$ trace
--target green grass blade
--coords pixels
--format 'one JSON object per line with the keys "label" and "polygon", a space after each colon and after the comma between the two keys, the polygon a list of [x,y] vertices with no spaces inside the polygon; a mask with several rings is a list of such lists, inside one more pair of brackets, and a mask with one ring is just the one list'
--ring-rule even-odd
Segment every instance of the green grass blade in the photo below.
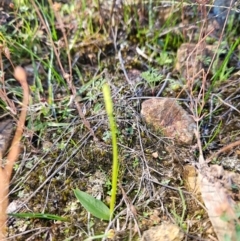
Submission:
{"label": "green grass blade", "polygon": [[69,220],[68,219],[57,215],[42,213],[9,213],[8,215],[13,217],[24,218],[28,218],[35,219],[33,218],[46,219],[52,220],[63,221],[68,222]]}

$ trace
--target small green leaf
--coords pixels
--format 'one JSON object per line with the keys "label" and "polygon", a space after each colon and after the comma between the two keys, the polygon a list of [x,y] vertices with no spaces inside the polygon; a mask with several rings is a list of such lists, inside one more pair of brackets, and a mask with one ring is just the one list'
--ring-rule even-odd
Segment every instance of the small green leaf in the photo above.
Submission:
{"label": "small green leaf", "polygon": [[74,192],[75,195],[85,209],[89,212],[94,216],[101,219],[105,220],[109,220],[110,218],[110,211],[108,207],[101,201],[86,193],[79,190],[80,189],[75,189]]}
{"label": "small green leaf", "polygon": [[37,213],[10,213],[7,215],[20,218],[36,218],[45,219],[61,221],[69,221],[68,219],[60,216],[51,214]]}

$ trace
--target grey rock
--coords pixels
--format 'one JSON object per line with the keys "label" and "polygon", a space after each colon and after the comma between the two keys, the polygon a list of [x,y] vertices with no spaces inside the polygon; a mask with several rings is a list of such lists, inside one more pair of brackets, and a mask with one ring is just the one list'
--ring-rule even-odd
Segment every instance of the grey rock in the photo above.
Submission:
{"label": "grey rock", "polygon": [[220,25],[224,25],[223,24],[225,21],[228,14],[228,10],[229,12],[230,10],[229,15],[230,16],[234,15],[234,11],[232,10],[231,10],[236,2],[236,0],[215,0],[214,3],[213,12],[214,18],[215,16],[217,20]]}

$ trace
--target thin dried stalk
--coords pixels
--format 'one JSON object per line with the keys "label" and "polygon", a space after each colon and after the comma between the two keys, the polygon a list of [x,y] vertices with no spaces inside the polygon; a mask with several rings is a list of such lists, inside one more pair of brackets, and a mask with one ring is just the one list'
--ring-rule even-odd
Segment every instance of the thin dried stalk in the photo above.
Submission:
{"label": "thin dried stalk", "polygon": [[27,111],[29,100],[29,92],[27,80],[26,73],[21,67],[16,67],[14,73],[15,78],[19,81],[23,90],[23,95],[22,108],[20,116],[17,124],[17,128],[10,148],[9,153],[7,157],[6,165],[0,167],[0,240],[2,241],[6,240],[6,228],[7,216],[6,209],[7,211],[8,201],[9,185],[12,172],[14,164],[17,160],[19,155],[20,149],[20,142],[22,135],[25,123]]}

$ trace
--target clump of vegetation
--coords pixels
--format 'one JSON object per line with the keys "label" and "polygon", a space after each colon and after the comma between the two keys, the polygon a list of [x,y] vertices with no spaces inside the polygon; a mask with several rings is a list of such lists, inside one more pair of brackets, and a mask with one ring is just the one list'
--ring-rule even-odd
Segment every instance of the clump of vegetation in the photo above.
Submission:
{"label": "clump of vegetation", "polygon": [[[154,133],[140,117],[141,102],[147,97],[174,98],[192,115],[198,126],[199,140],[205,157],[210,157],[228,143],[238,141],[239,91],[240,85],[238,79],[239,50],[238,25],[234,17],[223,25],[215,26],[220,23],[214,14],[216,9],[204,3],[188,1],[173,2],[151,1],[132,3],[128,1],[109,1],[73,0],[66,2],[32,1],[16,1],[9,8],[8,1],[4,1],[3,9],[8,15],[0,26],[0,69],[1,86],[9,100],[1,99],[2,118],[15,120],[21,108],[22,90],[12,77],[13,66],[21,65],[27,72],[30,91],[30,103],[22,141],[23,146],[20,158],[15,166],[9,199],[11,204],[16,204],[17,208],[11,211],[11,223],[8,228],[9,237],[19,240],[35,239],[44,240],[82,240],[95,237],[104,239],[135,240],[141,237],[145,230],[161,224],[163,220],[172,220],[192,238],[199,237],[207,238],[209,227],[202,226],[203,222],[208,223],[208,216],[201,205],[192,195],[191,191],[185,192],[187,180],[184,173],[187,163],[198,163],[198,156],[201,151],[196,145],[188,146],[179,146],[160,133]],[[184,61],[180,72],[176,67],[178,61],[177,52],[184,43],[195,44]],[[92,201],[101,206],[100,215],[89,215],[89,208],[85,205]],[[110,86],[111,94],[105,102],[102,89],[106,81]],[[205,51],[205,45],[217,46],[211,54]],[[224,151],[214,158],[215,163],[221,163],[221,155],[226,155]],[[82,207],[76,198],[82,201],[80,195],[85,195],[85,203]],[[238,156],[235,145],[228,155]],[[107,106],[112,99],[114,109],[109,112]],[[109,116],[113,117],[116,123],[109,126]],[[112,175],[113,153],[114,157],[115,175]],[[119,186],[114,186],[111,181],[117,182]],[[116,199],[110,197],[116,192]]]}

